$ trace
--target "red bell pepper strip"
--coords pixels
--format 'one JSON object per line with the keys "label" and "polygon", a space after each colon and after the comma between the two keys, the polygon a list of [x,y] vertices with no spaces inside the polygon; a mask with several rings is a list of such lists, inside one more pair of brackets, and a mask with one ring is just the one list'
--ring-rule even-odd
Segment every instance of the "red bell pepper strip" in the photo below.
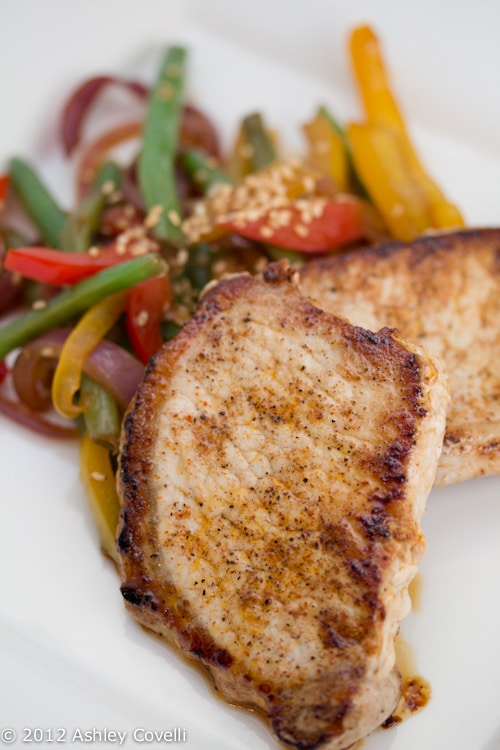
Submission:
{"label": "red bell pepper strip", "polygon": [[367,231],[364,202],[349,197],[344,199],[328,200],[318,203],[318,199],[311,199],[311,211],[304,200],[289,203],[286,207],[268,210],[255,220],[248,220],[241,216],[237,216],[233,219],[220,222],[219,226],[247,238],[306,253],[322,253],[366,237]]}
{"label": "red bell pepper strip", "polygon": [[7,196],[8,189],[10,180],[8,175],[2,174],[4,175],[0,175],[0,209],[2,208]]}
{"label": "red bell pepper strip", "polygon": [[131,288],[127,296],[126,309],[126,320],[127,332],[133,348],[138,358],[145,364],[159,350],[163,343],[160,326],[164,316],[165,309],[171,304],[173,296],[171,284],[167,275],[154,278],[151,278]]}
{"label": "red bell pepper strip", "polygon": [[104,269],[131,259],[130,253],[118,253],[114,244],[106,248],[98,250],[95,254],[91,252],[75,253],[67,253],[59,250],[37,246],[13,248],[8,250],[4,263],[4,268],[20,274],[24,277],[40,282],[57,286],[71,285]]}

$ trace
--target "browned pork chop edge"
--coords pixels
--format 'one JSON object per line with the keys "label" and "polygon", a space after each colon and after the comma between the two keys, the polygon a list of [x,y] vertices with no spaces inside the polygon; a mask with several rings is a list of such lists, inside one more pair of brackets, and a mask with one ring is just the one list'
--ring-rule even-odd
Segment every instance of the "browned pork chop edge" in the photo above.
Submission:
{"label": "browned pork chop edge", "polygon": [[[406,588],[425,549],[419,521],[433,478],[443,434],[446,390],[439,370],[417,348],[404,345],[390,330],[366,331],[313,307],[296,289],[296,275],[283,264],[272,264],[262,277],[240,276],[221,283],[206,295],[192,321],[153,360],[124,423],[119,478],[123,514],[118,541],[122,564],[122,594],[135,617],[205,667],[226,700],[265,712],[280,740],[303,750],[345,748],[380,724],[392,711],[399,697],[400,681],[394,661],[394,637],[408,606]],[[254,437],[262,439],[275,470],[245,485],[245,467],[230,492],[225,490],[224,452],[242,426],[249,429],[234,403],[254,414],[259,426]],[[228,368],[234,391],[211,402],[188,392],[189,414],[174,401],[190,377],[205,395],[211,371],[222,376]],[[159,469],[172,457],[191,461],[192,471],[213,458],[213,469],[194,491],[188,471],[182,486]],[[367,407],[328,399],[322,389],[337,378],[342,371],[339,393],[352,390]],[[309,374],[311,394],[300,393],[306,365],[313,371],[320,357],[335,364],[327,378],[323,367],[318,367],[317,382]],[[263,322],[262,363],[254,381],[241,365],[250,349],[257,359]],[[285,371],[290,385],[284,394],[278,384]],[[327,442],[337,459],[321,458]],[[309,450],[292,450],[295,435]],[[197,503],[216,509],[205,518]],[[215,494],[211,487],[220,474],[222,483]],[[290,360],[280,361],[287,345],[291,350]],[[192,457],[185,441],[198,449]],[[224,556],[217,557],[217,546],[224,546]],[[164,444],[167,458],[158,458]],[[341,432],[335,420],[350,430]],[[385,394],[391,406],[380,403]]]}
{"label": "browned pork chop edge", "polygon": [[300,270],[302,292],[316,304],[331,313],[346,317],[355,324],[374,329],[386,326],[398,329],[404,339],[423,345],[432,355],[442,358],[448,372],[451,402],[449,408],[443,449],[436,477],[436,485],[445,485],[481,476],[500,474],[500,228],[479,228],[424,236],[410,243],[393,242],[360,249],[314,261]]}

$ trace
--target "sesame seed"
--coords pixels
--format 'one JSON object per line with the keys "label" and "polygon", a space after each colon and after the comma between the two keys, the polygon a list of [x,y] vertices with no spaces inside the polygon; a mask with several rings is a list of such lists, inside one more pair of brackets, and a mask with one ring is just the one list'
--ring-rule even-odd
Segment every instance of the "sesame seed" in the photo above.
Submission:
{"label": "sesame seed", "polygon": [[172,63],[167,66],[166,71],[166,72],[168,76],[175,79],[180,77],[182,73],[182,68],[178,65],[174,63]]}
{"label": "sesame seed", "polygon": [[101,191],[103,195],[109,196],[114,191],[116,187],[115,183],[111,180],[106,180],[103,184],[101,188]]}
{"label": "sesame seed", "polygon": [[170,82],[165,82],[159,87],[158,92],[159,98],[163,101],[168,102],[173,98],[174,94],[174,88]]}
{"label": "sesame seed", "polygon": [[141,310],[138,314],[135,319],[136,322],[139,327],[145,327],[147,324],[149,320],[149,313],[145,310]]}
{"label": "sesame seed", "polygon": [[149,211],[147,215],[144,220],[144,224],[147,228],[151,228],[155,227],[158,223],[160,219],[161,215],[163,211],[163,207],[160,205],[154,205]]}
{"label": "sesame seed", "polygon": [[40,353],[42,357],[47,358],[51,358],[56,356],[56,352],[52,346],[45,346],[41,349]]}
{"label": "sesame seed", "polygon": [[47,301],[43,299],[38,299],[33,302],[32,307],[33,310],[40,310],[44,309],[47,305]]}
{"label": "sesame seed", "polygon": [[404,207],[402,203],[397,203],[392,206],[391,210],[391,214],[396,217],[402,215],[404,212]]}
{"label": "sesame seed", "polygon": [[300,237],[306,238],[309,234],[309,231],[304,225],[300,224],[296,224],[295,226],[294,224],[293,231]]}
{"label": "sesame seed", "polygon": [[106,480],[106,475],[100,472],[96,471],[92,471],[89,476],[94,480],[100,482],[102,482]]}
{"label": "sesame seed", "polygon": [[189,254],[187,249],[185,248],[180,248],[177,254],[176,259],[176,264],[180,266],[184,266],[187,262],[189,258]]}
{"label": "sesame seed", "polygon": [[259,234],[264,238],[268,239],[272,237],[274,233],[272,228],[268,226],[262,226],[259,231]]}
{"label": "sesame seed", "polygon": [[173,210],[170,210],[167,215],[169,220],[173,225],[177,227],[181,225],[181,220],[179,215],[177,211]]}
{"label": "sesame seed", "polygon": [[88,253],[90,257],[95,258],[99,257],[100,253],[100,251],[99,247],[95,246],[91,246],[88,251]]}
{"label": "sesame seed", "polygon": [[305,176],[303,180],[304,188],[307,193],[313,193],[315,189],[316,185],[316,182],[314,178],[310,176]]}

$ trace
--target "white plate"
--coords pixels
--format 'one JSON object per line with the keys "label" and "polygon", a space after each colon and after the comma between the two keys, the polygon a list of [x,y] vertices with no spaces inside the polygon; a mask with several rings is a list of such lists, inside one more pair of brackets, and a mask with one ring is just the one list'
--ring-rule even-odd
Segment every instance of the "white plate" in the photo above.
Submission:
{"label": "white plate", "polygon": [[[423,0],[413,4],[397,2],[257,0],[243,6],[229,0],[169,2],[165,0],[87,0],[82,4],[61,0],[15,0],[0,10],[1,129],[0,170],[12,154],[34,159],[65,205],[71,202],[71,170],[62,160],[55,137],[58,108],[72,85],[89,75],[110,71],[152,77],[164,45],[175,40],[190,47],[189,91],[218,121],[227,144],[241,116],[259,108],[280,131],[291,151],[300,145],[298,125],[309,117],[318,103],[326,103],[344,121],[361,114],[346,55],[346,36],[353,24],[368,20],[382,37],[395,88],[424,159],[435,177],[463,210],[470,225],[500,224],[500,98],[497,93],[500,75],[500,5],[492,2],[458,3],[454,0]],[[99,553],[96,536],[79,483],[75,447],[38,439],[2,419],[0,426],[1,487],[0,566],[2,573],[0,616],[0,725],[16,730],[19,748],[23,738],[48,747],[50,738],[77,742],[99,737],[85,732],[109,732],[96,746],[118,745],[110,731],[127,732],[125,746],[169,744],[154,741],[143,731],[183,729],[190,750],[260,750],[277,747],[263,722],[254,715],[222,704],[199,672],[138,627],[123,607],[115,571]],[[432,684],[433,696],[427,708],[394,729],[377,732],[363,743],[363,750],[497,750],[500,746],[500,707],[496,687],[500,666],[500,591],[500,479],[481,479],[431,493],[424,525],[429,547],[422,568],[420,606],[404,623],[405,638],[412,646],[418,671]]]}

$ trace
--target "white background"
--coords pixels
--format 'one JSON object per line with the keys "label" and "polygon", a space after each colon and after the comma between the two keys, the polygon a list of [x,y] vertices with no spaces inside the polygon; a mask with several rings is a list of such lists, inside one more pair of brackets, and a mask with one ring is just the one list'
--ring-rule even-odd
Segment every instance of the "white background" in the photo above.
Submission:
{"label": "white background", "polygon": [[[299,126],[323,102],[343,121],[361,116],[346,53],[347,34],[355,23],[370,22],[382,38],[394,88],[428,168],[474,226],[500,223],[500,44],[500,5],[492,0],[472,3],[432,0],[409,3],[383,1],[255,0],[248,4],[227,1],[110,0],[3,0],[0,7],[0,171],[13,154],[34,160],[65,206],[72,202],[72,166],[63,161],[56,135],[58,112],[66,94],[87,75],[117,73],[151,80],[165,44],[178,41],[190,48],[188,91],[219,123],[225,144],[231,142],[239,117],[259,108],[280,131],[290,152],[300,148]],[[130,732],[136,727],[159,729],[186,728],[189,750],[270,750],[277,746],[262,721],[252,714],[221,704],[202,675],[136,625],[123,606],[114,569],[101,554],[78,480],[77,447],[35,438],[4,420],[0,422],[1,511],[0,526],[0,726],[12,726],[22,738],[22,727],[66,728],[68,743],[74,728],[128,731],[127,747],[136,747]],[[432,683],[433,697],[426,709],[393,730],[377,732],[363,743],[363,750],[497,750],[500,746],[500,702],[498,695],[500,612],[500,479],[482,479],[431,492],[424,524],[429,548],[421,570],[422,589],[418,610],[406,620],[403,634],[412,647],[419,672]]]}

